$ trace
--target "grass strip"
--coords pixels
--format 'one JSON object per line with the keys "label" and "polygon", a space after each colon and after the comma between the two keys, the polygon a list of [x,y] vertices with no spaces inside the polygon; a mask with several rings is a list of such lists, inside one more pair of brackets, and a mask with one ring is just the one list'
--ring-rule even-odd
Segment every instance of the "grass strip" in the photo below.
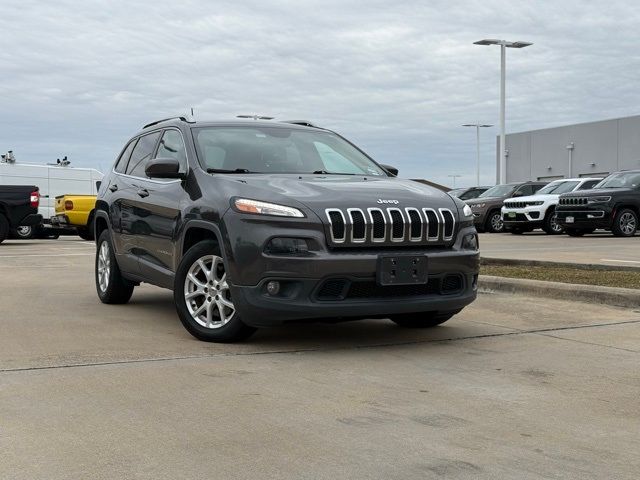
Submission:
{"label": "grass strip", "polygon": [[640,289],[640,272],[630,271],[607,271],[591,269],[565,267],[533,266],[490,265],[482,265],[480,272],[483,275],[490,275],[511,278],[518,278],[566,283],[603,286],[636,289]]}

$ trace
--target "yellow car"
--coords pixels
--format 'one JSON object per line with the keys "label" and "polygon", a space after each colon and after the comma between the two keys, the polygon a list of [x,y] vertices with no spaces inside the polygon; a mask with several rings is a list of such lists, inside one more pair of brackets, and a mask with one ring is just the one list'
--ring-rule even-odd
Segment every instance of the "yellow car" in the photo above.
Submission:
{"label": "yellow car", "polygon": [[85,240],[94,240],[94,215],[96,200],[96,195],[64,195],[55,197],[55,211],[56,215],[50,218],[52,226],[62,228],[75,227],[80,237]]}

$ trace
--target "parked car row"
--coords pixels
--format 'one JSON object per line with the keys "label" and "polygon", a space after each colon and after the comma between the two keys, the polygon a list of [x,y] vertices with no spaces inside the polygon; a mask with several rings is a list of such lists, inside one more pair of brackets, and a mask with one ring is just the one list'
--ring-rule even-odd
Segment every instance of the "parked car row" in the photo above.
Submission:
{"label": "parked car row", "polygon": [[566,233],[571,236],[581,236],[599,229],[610,230],[615,236],[632,237],[637,232],[640,216],[640,170],[617,172],[605,178],[575,178],[555,180],[547,184],[543,182],[527,182],[498,185],[487,190],[476,198],[467,202],[473,212],[475,225],[478,231],[496,233],[505,231],[514,234],[520,234],[540,229],[551,235]]}
{"label": "parked car row", "polygon": [[[39,200],[36,212],[39,216],[39,222],[9,219],[6,208],[0,210],[0,232],[7,230],[4,238],[11,237],[20,239],[41,238],[56,238],[61,234],[78,234],[85,239],[93,239],[93,229],[91,223],[99,181],[102,179],[102,173],[95,169],[71,167],[66,158],[54,164],[42,165],[21,163],[16,160],[11,151],[3,155],[0,164],[0,188],[9,193],[10,187],[17,187],[19,192],[24,189],[35,188],[38,192]],[[70,193],[74,194],[74,200],[62,196]]]}

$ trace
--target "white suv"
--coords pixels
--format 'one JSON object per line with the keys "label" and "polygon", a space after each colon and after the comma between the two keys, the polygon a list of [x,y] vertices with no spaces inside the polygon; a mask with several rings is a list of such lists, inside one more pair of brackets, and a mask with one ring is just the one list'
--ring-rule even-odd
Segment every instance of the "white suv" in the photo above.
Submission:
{"label": "white suv", "polygon": [[560,194],[591,189],[603,179],[600,178],[576,178],[555,180],[538,191],[535,195],[523,197],[512,198],[505,201],[501,211],[505,230],[515,234],[519,234],[541,228],[548,234],[559,234],[563,232],[563,227],[558,224],[555,219],[555,208],[558,204]]}

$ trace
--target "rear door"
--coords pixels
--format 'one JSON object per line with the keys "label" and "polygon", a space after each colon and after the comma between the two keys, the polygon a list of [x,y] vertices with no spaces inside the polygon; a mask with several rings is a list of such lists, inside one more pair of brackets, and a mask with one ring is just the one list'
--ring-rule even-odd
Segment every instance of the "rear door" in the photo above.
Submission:
{"label": "rear door", "polygon": [[[145,221],[148,228],[136,232],[141,272],[143,276],[163,286],[172,286],[173,277],[176,267],[175,261],[176,257],[175,244],[176,235],[181,219],[181,207],[185,194],[182,180],[174,179],[157,179],[149,178],[145,175],[139,179],[139,185],[142,189],[145,197],[138,200],[139,205],[144,205]],[[181,163],[180,171],[186,174],[187,166],[187,160],[185,146],[181,132],[173,127],[163,132],[154,158],[175,158]]]}
{"label": "rear door", "polygon": [[116,173],[106,190],[111,192],[110,213],[114,230],[114,242],[119,265],[125,271],[132,273],[139,273],[137,242],[137,232],[148,228],[146,221],[146,212],[141,201],[139,179],[135,177],[140,171],[144,172],[144,167],[153,154],[160,135],[160,131],[141,136],[130,143],[125,150],[115,169]]}

